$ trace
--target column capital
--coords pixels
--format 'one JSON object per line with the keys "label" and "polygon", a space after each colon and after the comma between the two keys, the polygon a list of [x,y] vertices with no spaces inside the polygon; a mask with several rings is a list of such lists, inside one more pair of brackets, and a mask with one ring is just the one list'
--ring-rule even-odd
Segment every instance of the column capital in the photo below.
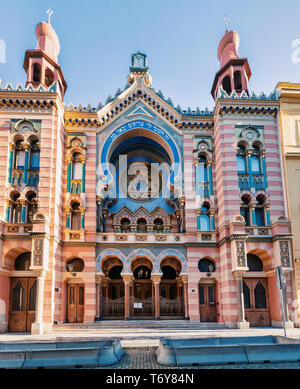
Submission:
{"label": "column capital", "polygon": [[161,280],[162,274],[152,274],[151,276],[151,280],[152,280],[154,284],[159,284]]}
{"label": "column capital", "polygon": [[232,272],[233,274],[234,279],[239,280],[241,280],[244,276],[246,272],[246,269],[241,270],[243,269],[239,270],[235,270]]}
{"label": "column capital", "polygon": [[197,166],[199,163],[199,158],[194,158],[193,161],[194,166]]}
{"label": "column capital", "polygon": [[133,274],[122,274],[121,272],[121,275],[123,279],[124,284],[130,284],[133,279]]}

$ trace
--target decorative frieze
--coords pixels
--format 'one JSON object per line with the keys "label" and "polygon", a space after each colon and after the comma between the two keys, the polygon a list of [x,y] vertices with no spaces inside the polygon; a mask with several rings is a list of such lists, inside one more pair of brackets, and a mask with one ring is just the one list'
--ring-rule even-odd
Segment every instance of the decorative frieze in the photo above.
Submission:
{"label": "decorative frieze", "polygon": [[33,245],[32,264],[32,266],[39,266],[37,267],[43,266],[43,239],[35,239]]}
{"label": "decorative frieze", "polygon": [[245,245],[245,241],[241,240],[243,241],[236,241],[236,256],[237,266],[240,267],[246,267],[246,262]]}
{"label": "decorative frieze", "polygon": [[280,253],[281,265],[284,267],[290,267],[291,265],[290,261],[289,248],[289,242],[287,241],[280,241]]}

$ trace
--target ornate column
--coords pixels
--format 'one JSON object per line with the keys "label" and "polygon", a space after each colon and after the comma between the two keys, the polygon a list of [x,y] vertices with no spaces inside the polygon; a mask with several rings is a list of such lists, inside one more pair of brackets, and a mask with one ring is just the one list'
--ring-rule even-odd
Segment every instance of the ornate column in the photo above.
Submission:
{"label": "ornate column", "polygon": [[71,228],[71,212],[70,208],[66,208],[66,228],[69,229]]}
{"label": "ornate column", "polygon": [[180,203],[182,210],[182,233],[185,233],[186,232],[185,223],[185,198],[184,196],[180,198]]}
{"label": "ornate column", "polygon": [[124,282],[124,293],[125,291],[124,299],[125,301],[124,300],[125,315],[124,313],[125,320],[131,319],[130,318],[130,288],[133,277],[133,275],[131,274],[121,274]]}
{"label": "ornate column", "polygon": [[30,145],[28,144],[23,143],[24,148],[25,152],[25,156],[24,169],[24,183],[27,184],[28,182],[28,176],[29,160],[29,153]]}
{"label": "ornate column", "polygon": [[210,231],[214,231],[215,229],[215,221],[214,219],[215,211],[216,210],[212,209],[210,211]]}
{"label": "ornate column", "polygon": [[267,178],[266,167],[265,156],[265,152],[263,152],[261,156],[262,166],[263,175],[264,181],[264,189],[266,189],[268,185],[267,184]]}
{"label": "ornate column", "polygon": [[71,175],[72,161],[72,157],[73,156],[69,155],[67,157],[67,162],[68,166],[67,171],[67,192],[70,193],[71,191]]}
{"label": "ornate column", "polygon": [[82,193],[85,193],[85,173],[86,161],[86,157],[84,157],[86,156],[82,157]]}
{"label": "ornate column", "polygon": [[81,220],[81,229],[84,229],[85,227],[85,208],[80,208]]}
{"label": "ornate column", "polygon": [[201,212],[199,211],[197,211],[197,231],[201,231],[201,216],[200,218]]}
{"label": "ornate column", "polygon": [[10,220],[10,200],[8,199],[6,199],[6,212],[5,216],[6,218],[6,222],[9,222]]}
{"label": "ornate column", "polygon": [[152,281],[154,285],[154,295],[155,313],[155,319],[158,320],[160,319],[160,291],[159,289],[161,277],[163,275],[159,274],[152,274],[151,277]]}
{"label": "ornate column", "polygon": [[183,287],[184,303],[184,317],[187,321],[189,319],[189,315],[188,298],[188,275],[186,274],[182,274],[181,277],[183,283]]}
{"label": "ornate column", "polygon": [[22,206],[21,217],[21,222],[24,223],[26,222],[26,200],[22,199],[23,200],[20,200]]}
{"label": "ornate column", "polygon": [[270,204],[268,203],[266,204],[265,205],[265,214],[266,226],[270,226],[271,222],[270,221]]}
{"label": "ornate column", "polygon": [[243,292],[243,277],[245,273],[245,271],[235,271],[233,274],[237,284],[238,304],[239,317],[238,322],[238,328],[241,329],[245,329],[249,328],[249,324],[250,323],[245,320],[244,297]]}
{"label": "ornate column", "polygon": [[37,275],[37,289],[36,294],[37,292],[36,299],[36,300],[35,322],[32,324],[32,328],[31,333],[35,335],[42,335],[44,332],[43,311],[44,313],[44,286],[46,271],[42,270],[42,271],[36,273]]}
{"label": "ornate column", "polygon": [[11,142],[9,145],[10,154],[9,157],[9,164],[8,181],[10,183],[12,183],[12,177],[13,161],[14,150],[14,146]]}
{"label": "ornate column", "polygon": [[209,186],[209,196],[213,195],[213,190],[212,173],[212,165],[213,161],[212,159],[208,159],[207,163],[208,169]]}
{"label": "ornate column", "polygon": [[101,311],[100,304],[102,304],[102,288],[103,280],[105,276],[102,274],[96,274],[96,313],[95,320],[99,320],[101,317]]}
{"label": "ornate column", "polygon": [[252,179],[252,175],[251,158],[251,152],[253,151],[249,150],[248,149],[247,156],[248,167],[249,179],[249,184],[250,190],[253,186]]}
{"label": "ornate column", "polygon": [[194,159],[193,163],[194,161],[195,173],[195,189],[196,195],[200,195],[199,182],[199,158],[194,158]]}
{"label": "ornate column", "polygon": [[256,224],[255,206],[254,202],[253,204],[252,202],[249,206],[250,214],[251,221],[250,225],[255,226]]}

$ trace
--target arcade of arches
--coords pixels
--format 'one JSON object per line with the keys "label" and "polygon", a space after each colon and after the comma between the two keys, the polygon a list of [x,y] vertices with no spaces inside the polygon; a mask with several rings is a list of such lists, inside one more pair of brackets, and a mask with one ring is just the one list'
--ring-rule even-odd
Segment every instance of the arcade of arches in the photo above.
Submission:
{"label": "arcade of arches", "polygon": [[114,258],[109,258],[104,261],[102,267],[103,275],[98,280],[98,285],[99,307],[98,318],[106,319],[123,318],[184,318],[187,314],[187,285],[186,278],[181,273],[181,264],[179,260],[175,258],[166,258],[161,262],[160,273],[153,273],[153,266],[151,261],[145,257],[140,257],[133,260],[131,264],[131,274],[123,273],[123,265],[120,259]]}

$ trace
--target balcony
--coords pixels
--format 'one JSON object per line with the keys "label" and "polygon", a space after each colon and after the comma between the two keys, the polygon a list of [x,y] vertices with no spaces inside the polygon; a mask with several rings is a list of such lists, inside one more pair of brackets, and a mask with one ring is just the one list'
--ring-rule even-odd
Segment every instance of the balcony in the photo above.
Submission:
{"label": "balcony", "polygon": [[39,180],[39,170],[37,169],[28,169],[28,179],[26,184],[24,181],[24,170],[22,169],[12,169],[12,179],[11,181],[12,185],[16,185],[19,186],[23,185],[34,186],[38,186]]}
{"label": "balcony", "polygon": [[239,187],[241,191],[246,190],[250,190],[250,188],[253,188],[257,191],[261,190],[265,190],[264,179],[264,178],[263,174],[252,174],[252,185],[250,185],[249,173],[239,173],[238,176],[238,181]]}

